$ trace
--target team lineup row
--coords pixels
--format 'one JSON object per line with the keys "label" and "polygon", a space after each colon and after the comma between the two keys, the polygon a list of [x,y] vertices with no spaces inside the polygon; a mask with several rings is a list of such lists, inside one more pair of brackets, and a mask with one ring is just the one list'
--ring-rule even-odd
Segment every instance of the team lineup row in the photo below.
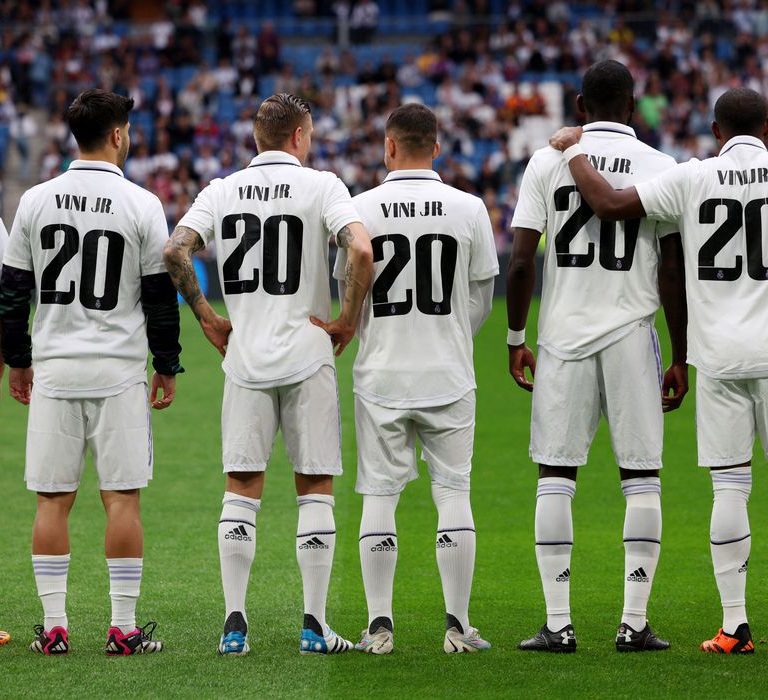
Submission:
{"label": "team lineup row", "polygon": [[[69,553],[67,521],[81,477],[85,448],[93,450],[107,517],[106,550],[113,610],[105,652],[115,655],[160,651],[151,626],[137,627],[135,613],[143,567],[138,491],[152,478],[152,456],[145,385],[147,351],[154,357],[149,402],[158,410],[173,403],[180,360],[177,289],[192,309],[205,335],[223,356],[222,457],[226,483],[218,534],[225,617],[219,653],[240,656],[249,651],[245,597],[255,550],[256,521],[274,435],[281,430],[295,474],[298,509],[296,552],[304,589],[304,617],[299,645],[301,653],[340,653],[354,646],[327,625],[325,607],[336,537],[331,478],[342,471],[334,359],[357,333],[361,339],[353,371],[358,458],[356,490],[363,495],[360,554],[369,620],[355,649],[383,655],[394,649],[392,592],[397,552],[396,508],[401,490],[416,476],[415,439],[424,451],[438,515],[436,551],[446,610],[445,652],[474,652],[491,647],[468,619],[475,553],[475,531],[469,495],[475,408],[472,338],[489,313],[498,264],[488,214],[481,200],[444,185],[431,165],[439,151],[436,117],[423,105],[405,105],[391,113],[385,129],[384,158],[389,174],[381,185],[352,199],[336,176],[303,167],[311,146],[312,121],[308,103],[289,94],[264,100],[253,122],[258,155],[246,169],[208,185],[168,238],[159,200],[121,176],[128,150],[130,99],[92,89],[75,99],[66,117],[82,153],[66,173],[25,193],[14,221],[0,276],[0,333],[12,397],[29,406],[25,481],[39,495],[31,555],[44,617],[30,649],[56,655],[69,651],[66,599]],[[678,408],[687,390],[687,361],[696,366],[699,462],[713,471],[712,554],[724,612],[723,628],[701,649],[723,653],[753,652],[744,599],[749,540],[747,504],[752,479],[749,464],[756,428],[766,445],[766,417],[759,408],[768,393],[768,350],[760,215],[768,184],[723,175],[765,158],[766,104],[756,92],[734,88],[717,100],[713,132],[723,148],[718,158],[681,165],[638,141],[628,124],[634,107],[632,77],[622,64],[604,60],[586,71],[579,102],[587,127],[561,131],[527,165],[513,222],[514,245],[507,279],[510,373],[522,388],[533,391],[530,454],[539,465],[535,527],[536,552],[547,609],[547,623],[520,649],[570,653],[578,647],[570,616],[571,499],[601,413],[606,416],[626,498],[624,607],[616,639],[617,651],[664,650],[670,644],[654,635],[645,615],[660,549],[662,411]],[[194,252],[215,244],[228,318],[219,317],[202,294],[191,262]],[[542,231],[547,238],[537,360],[526,345],[524,330],[534,283],[534,257]],[[673,344],[673,363],[664,373],[652,318],[663,304]],[[341,313],[332,321],[327,257],[329,236],[336,236]],[[31,339],[27,328],[33,290],[38,297]]]}

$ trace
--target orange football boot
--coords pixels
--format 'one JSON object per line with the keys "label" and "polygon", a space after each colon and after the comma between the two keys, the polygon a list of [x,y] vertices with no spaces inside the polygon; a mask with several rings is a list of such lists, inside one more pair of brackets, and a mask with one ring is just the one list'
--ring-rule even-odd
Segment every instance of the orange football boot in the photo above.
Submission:
{"label": "orange football boot", "polygon": [[708,653],[729,654],[752,654],[755,650],[751,634],[748,623],[743,623],[738,626],[733,635],[725,633],[721,627],[716,636],[712,639],[704,641],[701,645],[701,650]]}

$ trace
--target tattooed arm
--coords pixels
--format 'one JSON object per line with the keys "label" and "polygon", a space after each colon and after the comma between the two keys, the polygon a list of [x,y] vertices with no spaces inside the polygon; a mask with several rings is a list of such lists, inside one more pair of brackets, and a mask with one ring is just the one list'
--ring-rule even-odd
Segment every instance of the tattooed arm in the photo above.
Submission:
{"label": "tattooed arm", "polygon": [[193,254],[204,247],[203,240],[197,232],[187,227],[177,226],[164,248],[164,259],[166,267],[176,288],[185,300],[197,318],[205,335],[221,354],[225,354],[231,326],[229,320],[218,315],[202,293],[194,268],[192,258]]}
{"label": "tattooed arm", "polygon": [[370,287],[373,271],[373,256],[369,235],[361,222],[352,222],[338,232],[336,238],[338,247],[345,250],[347,258],[343,283],[339,284],[342,304],[341,313],[336,320],[326,323],[311,316],[311,322],[325,329],[331,337],[333,345],[336,349],[336,356],[340,355],[354,336],[363,303]]}

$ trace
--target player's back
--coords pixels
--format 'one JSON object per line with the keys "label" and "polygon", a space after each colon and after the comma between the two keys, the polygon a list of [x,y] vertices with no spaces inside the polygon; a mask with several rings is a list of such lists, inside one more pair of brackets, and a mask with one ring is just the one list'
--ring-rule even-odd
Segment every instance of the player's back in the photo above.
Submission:
{"label": "player's back", "polygon": [[768,202],[768,153],[761,140],[748,136],[740,136],[728,141],[719,156],[702,161],[693,160],[678,167],[685,176],[685,187],[676,193],[684,210],[681,227],[686,265],[686,281],[689,306],[689,356],[691,363],[708,374],[722,378],[758,376],[768,376]]}
{"label": "player's back", "polygon": [[[227,374],[237,383],[246,387],[269,383],[291,383],[309,377],[321,364],[333,364],[331,343],[325,331],[310,324],[309,316],[329,319],[331,308],[328,256],[328,238],[357,217],[354,212],[348,192],[336,175],[303,167],[295,157],[280,151],[267,151],[253,159],[250,166],[221,180],[214,180],[179,224],[193,228],[208,242],[215,240],[221,288],[233,328],[223,366]],[[206,232],[207,224],[197,224],[200,207],[210,210],[213,229]]]}
{"label": "player's back", "polygon": [[[657,271],[659,257],[657,234],[672,232],[671,228],[648,219],[613,222],[600,222],[579,194],[561,153],[548,147],[536,152],[527,167],[512,225],[546,232],[546,251],[542,300],[539,318],[539,343],[564,360],[587,356],[615,342],[633,323],[653,314],[659,306]],[[594,122],[585,126],[581,144],[590,161],[615,188],[620,189],[651,178],[674,165],[674,160],[639,141],[630,127],[612,122]]]}
{"label": "player's back", "polygon": [[[469,314],[469,285],[471,281],[492,278],[498,271],[492,231],[484,205],[480,199],[443,184],[436,172],[420,171],[392,171],[382,185],[355,197],[353,201],[371,237],[375,265],[374,280],[361,317],[360,344],[354,370],[355,392],[376,403],[398,407],[443,405],[456,400],[475,387],[472,357],[472,333]],[[336,276],[340,277],[340,267],[337,263]]]}
{"label": "player's back", "polygon": [[147,339],[141,302],[141,276],[163,272],[162,247],[168,232],[161,204],[157,197],[126,180],[118,167],[101,161],[74,161],[67,172],[26,192],[20,201],[4,262],[13,267],[34,271],[37,294],[32,336],[35,385],[50,396],[107,396],[146,378]]}

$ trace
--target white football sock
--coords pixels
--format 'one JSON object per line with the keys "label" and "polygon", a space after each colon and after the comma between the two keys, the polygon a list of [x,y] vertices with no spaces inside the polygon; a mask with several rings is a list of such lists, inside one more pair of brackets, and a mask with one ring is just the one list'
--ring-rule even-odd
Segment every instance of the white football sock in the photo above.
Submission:
{"label": "white football sock", "polygon": [[328,627],[325,619],[327,595],[331,572],[336,536],[334,517],[333,512],[334,500],[333,496],[320,494],[310,494],[297,497],[299,509],[296,545],[297,560],[302,576],[304,599],[304,613],[313,617],[320,626],[325,636],[328,632]]}
{"label": "white football sock", "polygon": [[395,515],[399,494],[393,495],[364,495],[363,500],[363,509],[359,534],[359,549],[363,579],[368,609],[368,625],[378,618],[383,617],[393,620],[392,605],[392,595],[397,556],[397,540]]}
{"label": "white football sock", "polygon": [[647,606],[659,557],[662,526],[660,494],[660,479],[656,477],[639,477],[622,480],[621,487],[626,499],[626,506],[623,535],[625,554],[624,585],[624,604],[621,621],[637,631],[642,631],[647,623]]}
{"label": "white football sock", "polygon": [[[461,632],[467,632],[470,626],[468,612],[474,569],[476,546],[476,534],[471,508],[469,491],[459,491],[432,482],[432,496],[438,512],[438,523],[436,543],[436,557],[441,579],[447,616],[452,616],[462,627]],[[447,617],[447,624],[453,626],[450,622]]]}
{"label": "white football sock", "polygon": [[53,627],[60,626],[67,629],[68,621],[66,610],[67,578],[70,559],[70,554],[60,555],[40,555],[32,554],[32,560],[34,573],[38,592],[44,611],[44,629],[49,632]]}
{"label": "white football sock", "polygon": [[714,496],[710,530],[711,552],[715,576],[723,608],[723,631],[732,635],[739,625],[747,621],[745,595],[747,571],[751,542],[747,505],[751,491],[752,479],[750,466],[718,470],[711,470]]}
{"label": "white football sock", "polygon": [[220,559],[221,576],[225,602],[225,622],[232,612],[241,612],[247,624],[247,616],[245,610],[245,603],[251,568],[255,556],[256,540],[256,517],[260,509],[260,500],[251,498],[231,492],[224,492],[223,506],[218,528],[218,539]]}
{"label": "white football sock", "polygon": [[571,506],[576,488],[576,481],[559,477],[546,477],[538,479],[535,525],[536,556],[542,584],[547,614],[547,628],[555,633],[571,623],[569,595],[571,573],[570,569],[573,540],[573,531]]}
{"label": "white football sock", "polygon": [[143,567],[143,558],[107,558],[107,563],[110,581],[110,593],[112,612],[110,626],[119,628],[123,634],[129,634],[136,629],[135,611],[140,592]]}

